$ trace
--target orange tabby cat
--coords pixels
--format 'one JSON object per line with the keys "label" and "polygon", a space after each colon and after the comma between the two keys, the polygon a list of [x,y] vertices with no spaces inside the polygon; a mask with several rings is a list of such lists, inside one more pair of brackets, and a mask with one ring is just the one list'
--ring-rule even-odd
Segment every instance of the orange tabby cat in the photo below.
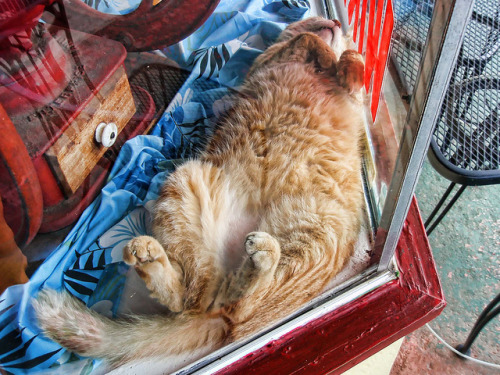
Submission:
{"label": "orange tabby cat", "polygon": [[360,143],[363,109],[359,96],[363,75],[363,63],[360,54],[344,48],[339,22],[316,17],[290,25],[281,35],[277,42],[258,57],[248,75],[240,98],[214,135],[200,159],[186,162],[169,177],[157,202],[152,237],[143,236],[132,239],[124,249],[124,261],[135,268],[155,298],[176,314],[165,316],[137,316],[124,320],[112,320],[93,312],[65,293],[42,290],[34,304],[40,324],[47,336],[79,355],[103,358],[115,365],[136,359],[186,353],[202,347],[212,350],[263,328],[283,318],[320,293],[351,255],[359,230],[363,198],[360,168]]}

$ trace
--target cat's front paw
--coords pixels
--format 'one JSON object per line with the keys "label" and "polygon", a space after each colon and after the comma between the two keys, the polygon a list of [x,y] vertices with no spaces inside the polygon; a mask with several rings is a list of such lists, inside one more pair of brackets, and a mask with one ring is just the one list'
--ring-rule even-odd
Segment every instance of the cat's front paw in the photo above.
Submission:
{"label": "cat's front paw", "polygon": [[268,233],[264,232],[252,232],[247,235],[245,242],[245,248],[256,269],[263,271],[269,271],[275,269],[280,257],[280,247],[278,241]]}
{"label": "cat's front paw", "polygon": [[337,76],[339,84],[345,88],[350,93],[356,93],[362,88],[364,79],[364,61],[362,56],[357,52],[353,50],[346,50],[341,56],[337,65]]}
{"label": "cat's front paw", "polygon": [[167,256],[161,244],[155,239],[149,236],[139,236],[129,241],[123,250],[123,259],[126,264],[133,266],[139,266],[144,264],[153,262]]}

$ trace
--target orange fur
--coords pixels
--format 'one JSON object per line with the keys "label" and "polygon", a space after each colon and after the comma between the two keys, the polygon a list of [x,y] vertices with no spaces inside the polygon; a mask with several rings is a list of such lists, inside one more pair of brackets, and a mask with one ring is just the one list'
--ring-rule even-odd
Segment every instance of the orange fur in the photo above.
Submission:
{"label": "orange fur", "polygon": [[[230,341],[242,338],[283,318],[320,293],[328,282],[338,273],[351,254],[359,231],[362,197],[360,140],[363,108],[358,96],[363,77],[362,58],[354,51],[343,51],[338,22],[314,18],[289,26],[274,45],[257,58],[241,91],[241,96],[212,138],[200,159],[186,162],[170,176],[157,202],[152,237],[142,236],[134,239],[124,248],[124,261],[135,267],[156,299],[178,314],[173,317],[134,317],[131,322],[113,321],[89,311],[63,294],[44,292],[35,303],[41,326],[50,337],[79,354],[106,358],[116,364],[139,358],[183,353],[207,345],[214,349]],[[74,309],[80,317],[78,324],[63,318]]]}

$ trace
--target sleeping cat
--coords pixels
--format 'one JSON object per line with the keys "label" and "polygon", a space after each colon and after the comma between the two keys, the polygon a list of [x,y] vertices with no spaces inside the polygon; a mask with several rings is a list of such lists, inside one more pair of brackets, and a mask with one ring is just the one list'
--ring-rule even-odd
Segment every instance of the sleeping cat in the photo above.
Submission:
{"label": "sleeping cat", "polygon": [[155,298],[175,313],[165,316],[138,316],[112,320],[93,312],[68,294],[47,290],[41,292],[34,303],[39,322],[46,335],[71,351],[86,356],[104,358],[114,366],[137,359],[187,353],[202,347],[213,350],[264,328],[292,313],[321,292],[350,256],[358,236],[363,199],[360,167],[363,106],[359,97],[363,76],[363,62],[359,53],[345,49],[339,21],[311,18],[291,25],[284,30],[277,41],[256,59],[241,90],[241,96],[223,120],[199,159],[186,162],[170,175],[156,203],[152,237],[142,236],[132,239],[123,250],[124,261],[135,268]]}

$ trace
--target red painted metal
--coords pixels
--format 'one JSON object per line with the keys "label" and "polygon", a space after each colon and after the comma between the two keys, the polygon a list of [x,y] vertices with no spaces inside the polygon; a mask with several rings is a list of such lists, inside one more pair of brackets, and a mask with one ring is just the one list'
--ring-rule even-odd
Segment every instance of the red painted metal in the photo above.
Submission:
{"label": "red painted metal", "polygon": [[11,213],[5,216],[6,221],[14,233],[15,240],[19,247],[30,241],[36,234],[41,224],[42,218],[42,194],[40,186],[35,170],[25,146],[22,140],[17,133],[15,128],[9,117],[0,103],[0,133],[4,135],[0,139],[0,174],[2,177],[0,180],[0,195],[2,199],[5,212]]}
{"label": "red painted metal", "polygon": [[[13,142],[17,140],[27,154],[23,175],[12,162],[21,160],[17,155],[15,160],[10,156],[0,168],[0,177],[3,181],[1,193],[4,197],[6,218],[16,233],[16,238],[20,246],[27,244],[37,231],[48,232],[60,229],[75,222],[83,211],[97,195],[105,182],[109,171],[123,143],[130,138],[143,133],[151,122],[155,109],[154,103],[150,95],[140,88],[134,87],[133,91],[137,112],[122,131],[114,144],[96,166],[77,191],[70,197],[64,196],[58,182],[43,154],[64,131],[115,71],[122,65],[126,55],[125,50],[121,45],[115,42],[79,32],[72,31],[70,42],[64,42],[62,47],[67,53],[67,61],[71,61],[71,70],[73,74],[67,85],[54,102],[45,106],[37,102],[12,92],[12,85],[0,87],[0,97],[6,97],[9,107],[5,109],[15,125],[5,132]],[[32,181],[38,194],[36,199],[31,198],[17,188],[18,181],[9,178],[13,174],[23,181]],[[66,30],[51,26],[49,41],[66,41]],[[37,213],[37,220],[33,221],[31,213],[35,209]],[[97,49],[103,58],[95,59]],[[50,33],[44,29],[40,32],[45,35]],[[36,229],[31,226],[36,223]]]}
{"label": "red painted metal", "polygon": [[[0,100],[6,109],[15,109],[16,113],[22,113],[28,111],[34,106],[40,107],[50,103],[59,96],[67,85],[72,73],[72,67],[66,54],[56,40],[40,26],[36,26],[33,31],[20,32],[0,42],[0,49],[2,57],[7,63],[2,66],[2,73],[0,77],[0,83],[2,87],[0,91]],[[9,112],[11,117],[15,113]]]}
{"label": "red painted metal", "polygon": [[43,199],[43,203],[44,207],[52,206],[64,200],[65,198],[61,188],[56,180],[52,171],[49,165],[43,155],[40,155],[32,160],[39,180],[42,191]]}
{"label": "red painted metal", "polygon": [[[349,22],[351,24],[354,16],[353,31],[353,40],[358,46],[358,51],[365,54],[365,73],[364,78],[365,88],[368,93],[371,86],[371,114],[374,121],[376,117],[379,103],[384,73],[387,61],[394,21],[393,9],[391,0],[349,0],[347,7]],[[347,4],[347,0],[344,0],[344,4]],[[369,4],[369,9],[367,14],[368,2]]]}
{"label": "red painted metal", "polygon": [[45,7],[56,0],[26,0],[22,1],[16,0],[0,0],[0,40],[9,36],[33,27],[38,21]]}
{"label": "red painted metal", "polygon": [[[154,6],[152,0],[142,1],[138,8],[129,14],[119,15],[112,15],[99,12],[88,6],[81,0],[65,0],[63,4],[68,24],[70,28],[120,41],[129,51],[148,51],[165,47],[181,40],[193,33],[212,13],[220,0],[163,0]],[[51,23],[58,22],[51,15],[45,14],[43,18]],[[54,8],[52,12],[57,15],[58,10]]]}
{"label": "red painted metal", "polygon": [[[93,173],[103,176],[87,180],[88,184],[81,189],[78,195],[71,197],[65,197],[51,169],[44,158],[45,151],[60,137],[73,121],[86,107],[116,70],[121,67],[126,56],[126,51],[119,43],[72,30],[70,37],[67,30],[61,28],[38,25],[36,33],[32,33],[32,39],[41,43],[33,51],[18,55],[16,60],[11,61],[12,66],[30,74],[32,78],[0,86],[0,100],[13,125],[12,129],[3,131],[13,143],[19,141],[24,151],[29,157],[25,160],[13,153],[6,156],[4,164],[0,170],[0,178],[3,182],[2,194],[5,204],[5,218],[15,233],[16,239],[20,247],[28,243],[39,230],[56,230],[72,223],[97,194],[112,163],[108,161],[105,168]],[[34,184],[29,190],[20,190],[19,183],[29,181]],[[60,69],[60,61],[69,62],[69,68]],[[25,165],[22,169],[19,165],[21,158]],[[130,122],[129,126],[138,126],[137,122]],[[95,58],[97,51],[102,58]],[[58,84],[65,84],[60,90]],[[36,191],[36,199],[31,190]],[[36,221],[32,213],[36,211]],[[55,59],[54,50],[59,57]]]}
{"label": "red painted metal", "polygon": [[[154,103],[149,94],[137,87],[133,90],[138,112],[122,131],[115,144],[99,162],[75,194],[66,198],[43,155],[62,134],[124,61],[126,53],[122,45],[87,33],[101,35],[119,40],[131,50],[148,50],[165,47],[189,35],[205,21],[217,6],[218,1],[201,0],[163,0],[153,7],[153,1],[143,1],[137,10],[127,15],[109,15],[95,11],[79,0],[58,1],[51,11],[61,17],[58,21],[72,30],[39,24],[38,20],[44,8],[55,0],[25,0],[21,2],[0,0],[0,49],[4,58],[10,61],[8,74],[0,78],[0,100],[7,111],[2,113],[9,121],[2,124],[2,129],[15,123],[15,127],[4,132],[10,135],[1,141],[0,187],[9,224],[16,233],[16,239],[21,247],[29,242],[38,231],[52,231],[73,223],[99,192],[121,145],[133,136],[144,133],[150,124],[155,112]],[[21,153],[2,154],[10,148],[3,144],[22,149]],[[86,31],[85,35],[73,29]]]}
{"label": "red painted metal", "polygon": [[220,371],[216,374],[222,375],[243,373],[248,374],[336,374],[345,371],[405,335],[411,332],[437,316],[445,306],[443,294],[417,204],[414,198],[401,235],[396,254],[396,259],[400,273],[397,279],[342,307],[306,325],[288,333]]}

